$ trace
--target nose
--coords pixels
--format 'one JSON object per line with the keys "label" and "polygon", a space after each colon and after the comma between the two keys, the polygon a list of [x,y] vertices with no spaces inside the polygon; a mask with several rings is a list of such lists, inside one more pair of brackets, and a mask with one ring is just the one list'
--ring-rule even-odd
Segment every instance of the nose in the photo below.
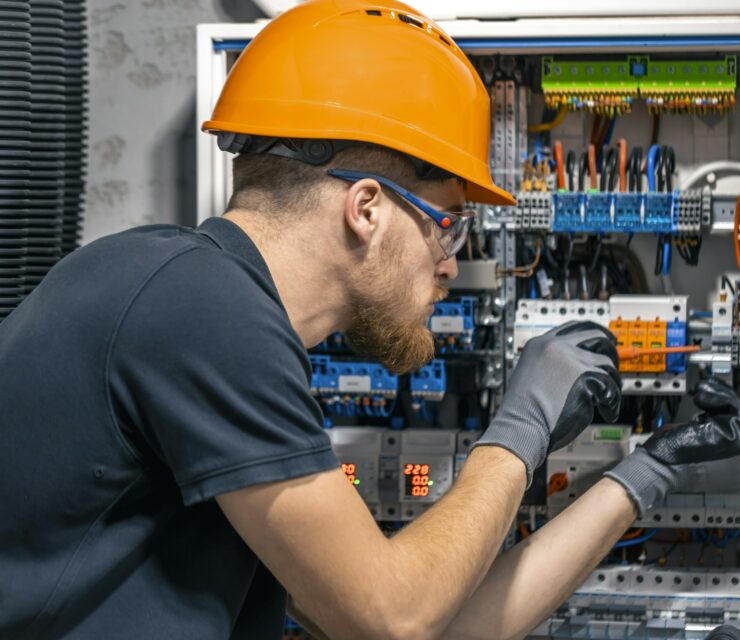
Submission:
{"label": "nose", "polygon": [[458,267],[456,257],[452,255],[452,257],[440,261],[436,266],[435,271],[435,275],[437,278],[444,277],[450,280],[454,280],[458,275]]}

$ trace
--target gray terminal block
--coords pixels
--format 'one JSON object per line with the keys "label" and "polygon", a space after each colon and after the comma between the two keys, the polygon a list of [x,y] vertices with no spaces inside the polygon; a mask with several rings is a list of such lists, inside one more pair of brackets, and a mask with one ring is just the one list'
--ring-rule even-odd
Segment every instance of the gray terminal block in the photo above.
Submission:
{"label": "gray terminal block", "polygon": [[380,504],[381,500],[379,486],[381,457],[386,429],[382,427],[335,427],[327,430],[334,451],[342,464],[342,469],[365,502],[373,516],[378,520],[381,514]]}
{"label": "gray terminal block", "polygon": [[381,493],[390,492],[390,484],[394,479],[390,473],[391,459],[395,457],[395,501],[382,504],[384,519],[406,521],[417,517],[442,497],[451,486],[454,479],[454,470],[458,430],[426,429],[409,429],[402,431],[388,431],[385,436],[384,454],[381,463]]}

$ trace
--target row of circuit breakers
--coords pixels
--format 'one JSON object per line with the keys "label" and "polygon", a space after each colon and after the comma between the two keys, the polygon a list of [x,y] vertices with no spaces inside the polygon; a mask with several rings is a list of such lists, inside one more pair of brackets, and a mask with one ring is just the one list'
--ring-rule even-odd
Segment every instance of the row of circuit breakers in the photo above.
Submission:
{"label": "row of circuit breakers", "polygon": [[[440,428],[332,427],[327,430],[350,482],[356,487],[377,520],[406,521],[414,519],[448,490],[480,432],[478,424],[470,424],[470,429],[454,430]],[[513,338],[514,355],[520,352],[528,340],[570,320],[589,320],[611,329],[621,344],[637,347],[685,346],[688,341],[688,296],[613,295],[608,301],[519,300]],[[627,426],[590,427],[568,447],[550,455],[547,465],[547,516],[555,516],[584,493],[607,470],[629,453],[645,434],[635,433]],[[336,356],[312,355],[312,391],[326,408],[346,407],[343,415],[388,417],[387,405],[399,392],[399,380],[378,364],[343,360]],[[728,465],[710,487],[702,477],[695,480],[696,493],[670,495],[667,504],[648,513],[643,524],[663,527],[740,526],[740,477]],[[689,354],[682,353],[643,356],[619,362],[625,393],[634,395],[676,395],[685,393]],[[440,304],[429,322],[434,334],[461,350],[473,343],[476,313],[475,297]],[[733,343],[730,322],[732,300],[721,297],[714,303],[710,344],[703,345],[704,352],[716,355],[713,368],[718,374],[725,362],[729,372]],[[417,402],[441,401],[445,393],[445,360],[440,358],[410,375],[409,389]]]}
{"label": "row of circuit breakers", "polygon": [[[619,344],[642,348],[683,347],[687,345],[688,296],[661,296],[615,295],[608,300],[566,301],[561,300],[521,299],[517,307],[514,329],[514,353],[518,354],[528,340],[570,320],[590,320],[608,328],[616,335]],[[345,360],[340,356],[315,354],[310,356],[313,371],[311,385],[312,393],[320,398],[326,409],[336,406],[351,407],[352,415],[387,417],[386,402],[398,395],[399,379],[377,363]],[[624,394],[685,394],[688,355],[683,352],[640,356],[620,363]],[[438,352],[449,355],[475,349],[476,299],[466,295],[454,301],[438,303],[429,321],[429,327],[441,347]],[[737,337],[733,337],[731,326],[731,300],[726,299],[715,302],[712,327],[712,348],[727,355],[726,371],[722,370],[721,358],[715,364],[715,374],[730,372],[730,361],[737,356]],[[419,401],[441,400],[446,389],[445,360],[438,358],[410,375],[409,388],[412,396]],[[342,346],[340,335],[327,341],[334,350]]]}
{"label": "row of circuit breakers", "polygon": [[[479,431],[435,429],[394,429],[352,426],[328,428],[327,432],[349,482],[355,487],[376,519],[382,521],[408,521],[416,518],[446,493],[462,467],[472,445],[480,435]],[[634,434],[629,426],[595,425],[588,428],[569,446],[550,455],[546,464],[546,473],[548,481],[547,515],[552,518],[573,503],[649,434]],[[727,528],[740,528],[740,475],[735,470],[736,460],[720,461],[711,480],[699,475],[692,482],[696,492],[689,494],[670,494],[665,504],[652,509],[635,525],[669,528],[716,526]]]}

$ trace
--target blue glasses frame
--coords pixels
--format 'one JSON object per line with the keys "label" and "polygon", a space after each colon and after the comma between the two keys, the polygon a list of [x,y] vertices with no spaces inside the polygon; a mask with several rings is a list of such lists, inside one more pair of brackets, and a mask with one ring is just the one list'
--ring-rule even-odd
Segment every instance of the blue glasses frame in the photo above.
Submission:
{"label": "blue glasses frame", "polygon": [[371,173],[332,168],[327,171],[329,175],[353,183],[363,179],[372,179],[391,190],[432,219],[436,225],[443,233],[438,239],[446,258],[453,256],[463,245],[467,237],[475,212],[471,210],[467,210],[459,212],[440,212],[403,187],[387,178]]}

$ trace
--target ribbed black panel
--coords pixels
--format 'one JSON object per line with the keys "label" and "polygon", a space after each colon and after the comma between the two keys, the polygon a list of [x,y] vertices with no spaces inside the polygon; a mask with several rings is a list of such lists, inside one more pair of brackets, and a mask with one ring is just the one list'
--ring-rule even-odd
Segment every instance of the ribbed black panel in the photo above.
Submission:
{"label": "ribbed black panel", "polygon": [[0,6],[0,320],[9,314],[37,284],[58,260],[76,247],[79,239],[86,156],[86,110],[87,106],[85,17],[83,0],[32,0],[28,1],[5,1]]}

